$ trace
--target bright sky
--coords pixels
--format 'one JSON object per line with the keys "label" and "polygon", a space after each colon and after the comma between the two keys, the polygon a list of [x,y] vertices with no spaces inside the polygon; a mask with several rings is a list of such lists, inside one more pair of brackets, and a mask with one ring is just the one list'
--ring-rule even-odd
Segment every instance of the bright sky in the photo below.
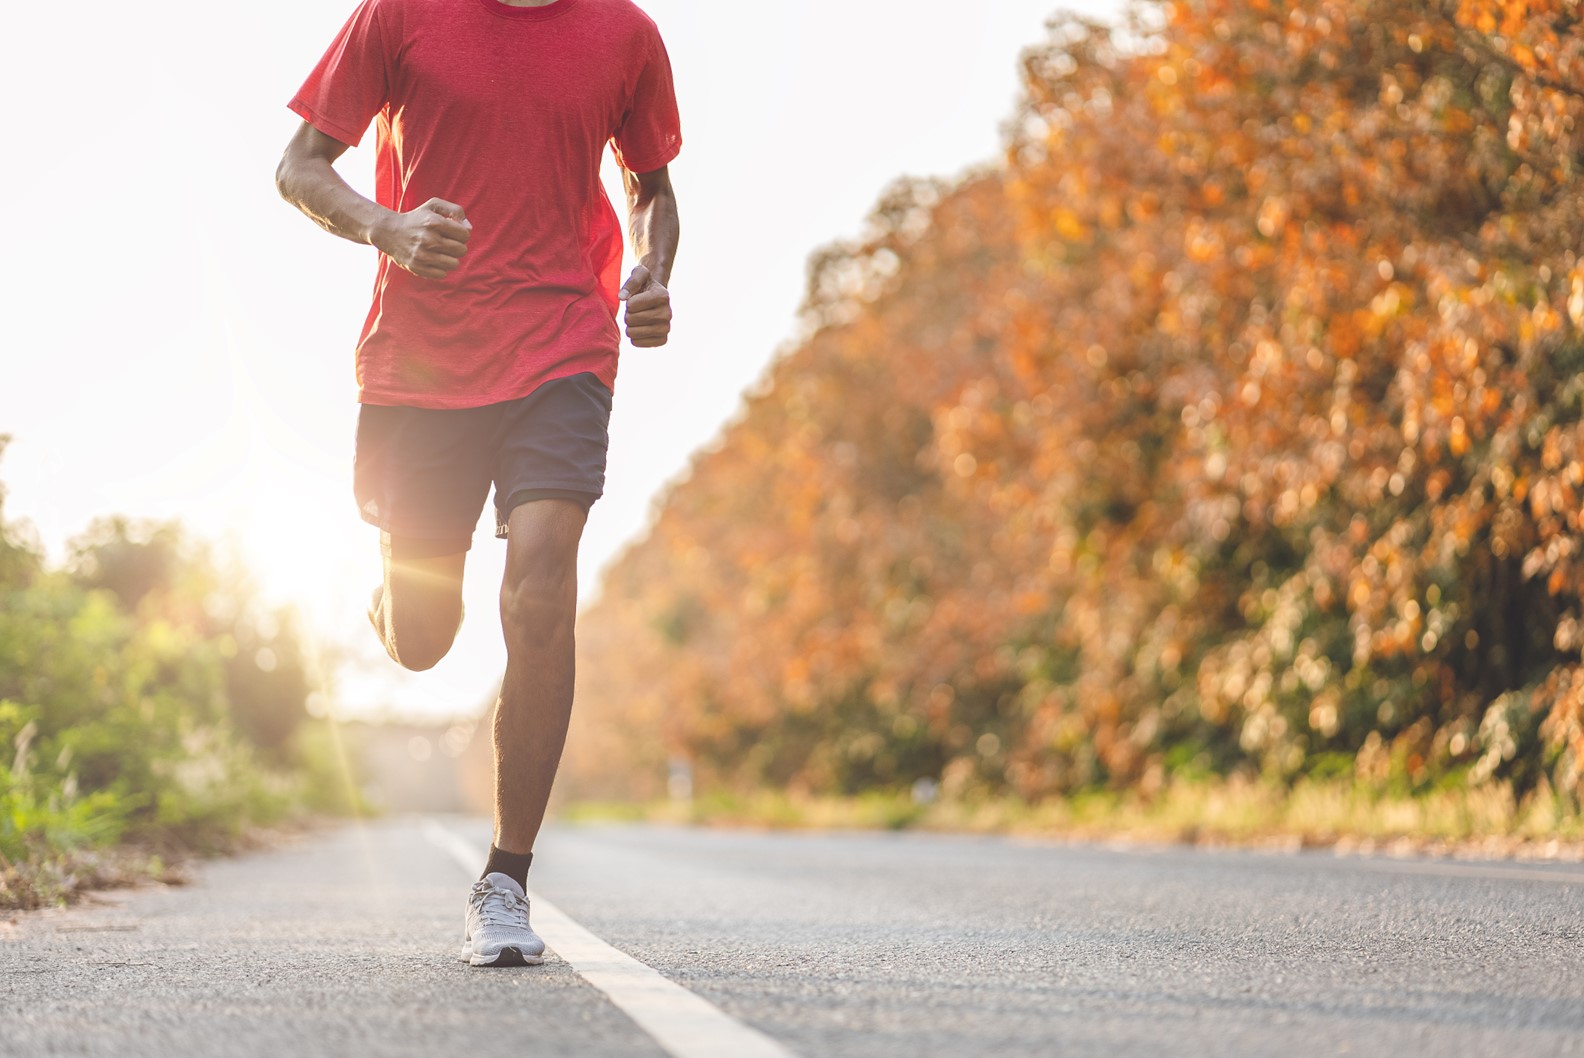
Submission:
{"label": "bright sky", "polygon": [[[361,614],[379,574],[378,532],[360,521],[349,492],[356,405],[351,354],[371,288],[375,252],[327,236],[275,196],[272,170],[297,120],[283,106],[351,10],[351,0],[285,0],[242,6],[177,0],[154,5],[23,4],[12,10],[1,79],[13,132],[0,179],[10,246],[0,367],[0,431],[16,438],[0,465],[9,515],[30,520],[53,553],[98,514],[178,518],[205,537],[233,540],[272,597],[296,603],[320,633],[352,653],[337,690],[342,712],[444,715],[478,711],[505,663],[494,603],[505,550],[482,528],[470,559],[466,624],[450,658],[426,674],[405,674],[383,658]],[[676,318],[672,342],[661,350],[624,349],[616,395],[607,493],[591,514],[580,561],[583,599],[593,597],[599,569],[645,527],[653,496],[719,428],[792,331],[810,251],[855,232],[882,189],[899,175],[950,174],[995,156],[1017,93],[1019,50],[1042,39],[1044,20],[1063,0],[798,0],[639,0],[662,28],[675,69],[686,146],[672,168],[684,233],[672,287]],[[345,155],[339,169],[368,194],[373,186],[369,147]],[[1066,6],[1111,17],[1117,0],[1067,0]]]}

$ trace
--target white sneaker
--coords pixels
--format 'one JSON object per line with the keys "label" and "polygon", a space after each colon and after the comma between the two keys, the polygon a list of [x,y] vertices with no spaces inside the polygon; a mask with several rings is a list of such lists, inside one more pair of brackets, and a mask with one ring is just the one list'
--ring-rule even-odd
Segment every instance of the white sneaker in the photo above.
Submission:
{"label": "white sneaker", "polygon": [[465,927],[461,958],[474,966],[520,966],[541,964],[545,945],[529,926],[529,903],[524,891],[515,880],[501,873],[491,873],[473,885],[465,916]]}

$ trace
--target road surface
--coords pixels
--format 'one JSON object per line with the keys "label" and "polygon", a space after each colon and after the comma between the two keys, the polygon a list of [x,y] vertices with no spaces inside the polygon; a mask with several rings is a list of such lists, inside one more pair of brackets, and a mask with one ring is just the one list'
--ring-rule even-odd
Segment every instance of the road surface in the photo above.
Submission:
{"label": "road surface", "polygon": [[811,1057],[1250,1055],[1522,1056],[1584,1055],[1584,867],[1161,849],[1127,850],[935,835],[783,834],[632,827],[554,828],[541,841],[531,881],[553,952],[541,968],[471,969],[456,959],[469,857],[481,859],[489,828],[478,820],[398,818],[314,835],[283,848],[203,865],[190,886],[113,893],[90,905],[0,919],[0,1055],[530,1056],[723,1058],[754,1054]]}

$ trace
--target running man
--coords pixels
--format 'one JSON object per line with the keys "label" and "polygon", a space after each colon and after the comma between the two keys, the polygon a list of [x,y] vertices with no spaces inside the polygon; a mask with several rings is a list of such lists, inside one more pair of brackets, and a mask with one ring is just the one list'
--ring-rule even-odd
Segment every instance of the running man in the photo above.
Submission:
{"label": "running man", "polygon": [[[500,612],[509,658],[494,718],[496,812],[489,862],[468,898],[462,955],[475,967],[540,963],[544,945],[530,927],[525,880],[568,728],[573,697],[577,551],[588,510],[602,493],[622,302],[629,342],[643,348],[666,344],[672,316],[667,287],[680,232],[668,167],[682,145],[669,61],[657,28],[630,0],[363,0],[288,106],[303,119],[276,170],[280,194],[328,232],[380,250],[374,297],[355,353],[360,400],[353,487],[364,519],[380,528],[385,573],[369,615],[390,657],[413,671],[430,668],[448,652],[461,621],[464,560],[492,482],[498,535],[508,542]],[[636,266],[623,283],[621,228],[598,178],[607,141],[623,169]],[[377,119],[376,202],[353,191],[333,166],[357,142]]]}

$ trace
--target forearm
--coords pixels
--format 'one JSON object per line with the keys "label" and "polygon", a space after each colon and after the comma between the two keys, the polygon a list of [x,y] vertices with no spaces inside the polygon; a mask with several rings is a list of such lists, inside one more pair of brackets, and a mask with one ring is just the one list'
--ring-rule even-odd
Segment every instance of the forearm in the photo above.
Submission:
{"label": "forearm", "polygon": [[668,178],[653,186],[646,186],[630,172],[625,179],[629,203],[629,230],[635,258],[664,286],[668,286],[679,240],[680,227],[675,195]]}
{"label": "forearm", "polygon": [[328,232],[351,241],[372,245],[399,267],[419,277],[434,280],[443,279],[459,266],[472,231],[461,205],[432,198],[413,209],[398,213],[371,201],[353,190],[334,168],[334,163],[347,149],[347,145],[303,122],[288,144],[276,172],[276,186],[283,197]]}
{"label": "forearm", "polygon": [[289,153],[282,160],[276,174],[276,185],[282,197],[327,231],[344,239],[381,248],[381,235],[394,215],[392,211],[364,197],[347,184],[330,161],[319,157],[294,157]]}

